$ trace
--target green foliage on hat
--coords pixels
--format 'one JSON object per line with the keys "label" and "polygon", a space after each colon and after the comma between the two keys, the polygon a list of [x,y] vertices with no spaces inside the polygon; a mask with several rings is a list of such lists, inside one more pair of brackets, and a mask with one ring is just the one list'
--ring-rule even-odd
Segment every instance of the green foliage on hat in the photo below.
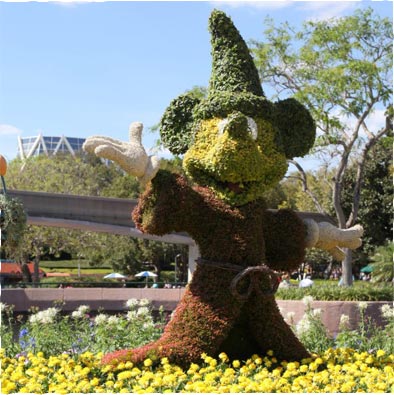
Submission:
{"label": "green foliage on hat", "polygon": [[273,120],[273,104],[261,96],[257,96],[249,92],[235,93],[228,91],[222,91],[210,96],[198,104],[195,109],[195,116],[196,120],[209,119],[216,117],[225,118],[229,114],[236,111],[242,112],[244,115],[252,117],[258,116],[266,118],[268,120]]}
{"label": "green foliage on hat", "polygon": [[257,70],[255,66],[251,55],[245,42],[229,17],[223,11],[214,10],[211,15],[209,22],[209,30],[211,34],[212,58],[212,70],[209,91],[209,96],[213,96],[218,92],[250,92],[257,96],[264,96]]}

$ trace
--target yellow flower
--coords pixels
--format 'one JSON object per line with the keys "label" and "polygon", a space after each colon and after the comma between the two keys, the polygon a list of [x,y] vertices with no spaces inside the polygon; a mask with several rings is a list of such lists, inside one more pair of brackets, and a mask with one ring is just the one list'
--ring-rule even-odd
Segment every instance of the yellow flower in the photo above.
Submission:
{"label": "yellow flower", "polygon": [[117,376],[118,380],[126,380],[132,377],[133,377],[133,372],[129,370],[127,370],[120,372]]}
{"label": "yellow flower", "polygon": [[162,359],[161,357],[161,364],[164,365],[168,364],[169,362],[168,358],[167,357],[163,357]]}
{"label": "yellow flower", "polygon": [[239,368],[240,366],[240,362],[239,360],[235,360],[232,362],[232,366],[235,368]]}
{"label": "yellow flower", "polygon": [[323,358],[318,357],[320,358],[316,358],[316,360],[314,362],[318,365],[320,365],[324,363],[322,359]]}
{"label": "yellow flower", "polygon": [[125,368],[127,369],[131,369],[134,365],[131,361],[127,361],[125,364]]}
{"label": "yellow flower", "polygon": [[105,386],[109,388],[112,388],[114,385],[115,384],[114,381],[110,380],[109,380],[105,382]]}
{"label": "yellow flower", "polygon": [[219,354],[219,359],[224,363],[228,362],[229,360],[229,359],[226,353],[223,352]]}
{"label": "yellow flower", "polygon": [[256,365],[260,365],[264,362],[263,361],[261,357],[256,356],[256,358],[254,358],[254,362]]}
{"label": "yellow flower", "polygon": [[145,367],[149,367],[152,366],[153,363],[151,359],[149,358],[145,360],[144,361],[144,365]]}
{"label": "yellow flower", "polygon": [[376,354],[378,358],[384,356],[386,354],[384,350],[379,349]]}

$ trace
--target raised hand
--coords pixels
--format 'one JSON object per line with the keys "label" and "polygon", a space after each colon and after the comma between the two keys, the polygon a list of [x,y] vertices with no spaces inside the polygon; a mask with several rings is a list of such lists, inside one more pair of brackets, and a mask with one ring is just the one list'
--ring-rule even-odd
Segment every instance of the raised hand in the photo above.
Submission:
{"label": "raised hand", "polygon": [[129,130],[129,142],[123,142],[110,137],[98,136],[92,136],[86,139],[83,148],[86,152],[93,153],[98,156],[116,162],[124,170],[129,174],[138,177],[139,181],[143,184],[153,179],[159,169],[160,159],[155,156],[148,156],[141,142],[142,131],[143,127],[142,123],[138,122],[130,123]]}
{"label": "raised hand", "polygon": [[363,227],[360,225],[356,225],[348,229],[340,229],[327,222],[316,223],[314,220],[307,220],[305,221],[308,231],[308,236],[307,247],[314,247],[328,251],[336,260],[340,261],[344,260],[345,254],[342,248],[356,249],[361,246],[362,242],[361,238],[363,234]]}

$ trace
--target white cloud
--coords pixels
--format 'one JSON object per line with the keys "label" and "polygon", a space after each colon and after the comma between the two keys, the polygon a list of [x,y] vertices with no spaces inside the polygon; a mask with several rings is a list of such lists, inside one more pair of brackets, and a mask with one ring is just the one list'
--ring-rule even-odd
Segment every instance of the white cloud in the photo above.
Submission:
{"label": "white cloud", "polygon": [[307,19],[316,21],[323,20],[327,20],[333,18],[339,17],[345,15],[346,11],[353,10],[357,5],[358,1],[344,1],[338,0],[336,1],[307,1],[297,2],[300,6],[299,8],[309,13],[308,14]]}
{"label": "white cloud", "polygon": [[271,10],[280,9],[290,5],[295,2],[290,0],[268,1],[252,1],[244,0],[246,1],[238,0],[228,0],[226,1],[211,1],[212,4],[216,6],[221,6],[219,5],[228,6],[234,8],[244,7],[245,6],[254,8]]}
{"label": "white cloud", "polygon": [[22,131],[16,127],[12,125],[4,124],[0,124],[0,136],[5,136],[14,135],[14,136],[22,134]]}

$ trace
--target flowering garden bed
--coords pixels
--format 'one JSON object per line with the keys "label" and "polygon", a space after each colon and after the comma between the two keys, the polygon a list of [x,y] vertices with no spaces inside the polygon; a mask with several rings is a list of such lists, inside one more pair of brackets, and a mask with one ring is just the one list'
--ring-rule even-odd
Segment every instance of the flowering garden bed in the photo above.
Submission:
{"label": "flowering garden bed", "polygon": [[269,392],[327,392],[335,393],[368,392],[394,392],[394,346],[392,336],[394,325],[394,311],[388,304],[381,308],[386,326],[378,328],[364,316],[366,303],[360,303],[360,326],[355,330],[349,328],[346,316],[341,317],[341,332],[333,339],[322,325],[319,310],[311,308],[313,299],[305,297],[306,312],[300,323],[292,326],[296,333],[312,353],[312,357],[298,362],[277,360],[273,352],[260,356],[254,355],[245,361],[229,361],[226,355],[222,353],[216,359],[206,355],[201,355],[201,361],[184,370],[168,362],[165,358],[155,361],[148,359],[139,367],[127,362],[112,366],[101,364],[102,354],[114,350],[139,346],[160,336],[165,320],[163,316],[154,322],[148,300],[128,300],[126,314],[108,315],[102,312],[94,317],[90,315],[88,306],[81,306],[70,315],[61,315],[59,306],[31,314],[26,322],[19,322],[18,333],[12,333],[14,323],[11,306],[1,305],[3,318],[1,329],[2,340],[1,363],[2,393],[122,393],[142,393],[185,392],[190,393]]}
{"label": "flowering garden bed", "polygon": [[278,362],[273,354],[262,357],[254,356],[242,363],[237,360],[230,362],[223,353],[216,359],[204,355],[200,364],[192,364],[188,370],[183,370],[163,359],[154,368],[150,359],[145,360],[144,366],[136,367],[129,363],[122,363],[115,367],[99,365],[102,354],[83,353],[75,358],[67,353],[56,356],[45,357],[43,353],[31,354],[17,358],[7,358],[2,355],[2,393],[22,392],[37,393],[97,393],[101,392],[118,393],[163,393],[167,392],[216,393],[276,392],[287,393],[312,393],[394,392],[394,355],[387,355],[381,350],[370,354],[366,352],[356,352],[351,349],[330,349],[320,355],[300,362]]}

